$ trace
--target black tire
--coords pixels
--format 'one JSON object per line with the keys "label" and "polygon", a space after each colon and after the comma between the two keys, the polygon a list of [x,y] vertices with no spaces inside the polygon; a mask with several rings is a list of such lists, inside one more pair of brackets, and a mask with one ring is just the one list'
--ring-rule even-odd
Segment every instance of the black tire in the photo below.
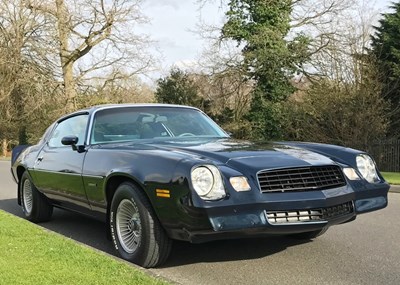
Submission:
{"label": "black tire", "polygon": [[328,229],[328,227],[327,227],[320,230],[313,231],[309,232],[305,232],[291,235],[289,236],[295,239],[304,240],[309,240],[314,239],[324,234]]}
{"label": "black tire", "polygon": [[32,180],[28,172],[26,170],[22,175],[19,187],[21,202],[22,209],[25,215],[26,219],[34,223],[45,222],[50,220],[53,212],[53,207],[48,200],[43,194],[39,192],[32,182]]}
{"label": "black tire", "polygon": [[118,253],[122,258],[146,268],[159,266],[165,262],[170,254],[172,242],[163,229],[155,214],[149,201],[141,189],[132,183],[128,182],[124,182],[118,187],[112,200],[110,211],[110,228],[112,240],[115,248]]}

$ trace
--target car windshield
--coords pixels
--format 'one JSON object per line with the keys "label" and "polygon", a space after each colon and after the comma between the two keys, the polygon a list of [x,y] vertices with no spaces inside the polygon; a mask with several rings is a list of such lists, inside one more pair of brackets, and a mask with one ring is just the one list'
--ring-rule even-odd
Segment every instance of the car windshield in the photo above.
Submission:
{"label": "car windshield", "polygon": [[95,144],[113,142],[141,140],[155,139],[159,140],[175,138],[180,138],[199,137],[203,138],[207,137],[212,138],[225,138],[229,136],[214,122],[207,116],[195,109],[172,107],[121,107],[100,110],[96,112],[93,125],[91,137],[91,144]]}

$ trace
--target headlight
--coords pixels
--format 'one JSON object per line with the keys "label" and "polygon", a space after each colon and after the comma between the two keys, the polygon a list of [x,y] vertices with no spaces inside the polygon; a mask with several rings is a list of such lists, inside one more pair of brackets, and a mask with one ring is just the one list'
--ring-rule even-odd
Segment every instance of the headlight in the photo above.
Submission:
{"label": "headlight", "polygon": [[358,155],[356,159],[357,167],[363,178],[367,180],[368,182],[373,183],[380,181],[376,169],[375,164],[371,157],[365,154],[360,154],[362,155]]}
{"label": "headlight", "polygon": [[204,200],[217,200],[225,197],[226,193],[223,184],[222,178],[218,168],[212,165],[204,165],[193,169],[191,173],[191,179],[193,187],[197,194]]}

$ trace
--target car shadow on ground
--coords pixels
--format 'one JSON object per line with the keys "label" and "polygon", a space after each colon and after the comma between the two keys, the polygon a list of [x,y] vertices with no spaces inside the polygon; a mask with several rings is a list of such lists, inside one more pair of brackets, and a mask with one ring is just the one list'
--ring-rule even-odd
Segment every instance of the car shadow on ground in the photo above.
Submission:
{"label": "car shadow on ground", "polygon": [[0,209],[4,211],[12,214],[19,217],[24,217],[23,214],[21,207],[18,205],[16,197],[12,199],[6,199],[0,200]]}
{"label": "car shadow on ground", "polygon": [[[199,244],[193,244],[186,242],[174,241],[172,251],[170,257],[162,268],[173,267],[202,262],[218,262],[255,259],[262,258],[283,251],[289,247],[311,241],[298,240],[283,236],[272,236],[274,237],[240,239],[217,241]],[[112,243],[106,238],[106,226],[103,222],[71,212],[66,211],[59,209],[55,209],[51,221],[38,224],[45,228],[110,254],[115,255]],[[22,218],[24,217],[22,210],[15,199],[7,199],[5,200],[0,200],[0,209]]]}
{"label": "car shadow on ground", "polygon": [[170,256],[163,268],[186,265],[201,262],[220,262],[257,259],[272,255],[285,250],[290,247],[305,243],[312,242],[309,240],[299,240],[284,236],[273,236],[273,237],[224,240],[198,244],[191,244],[187,242],[175,241],[173,245],[172,251]]}

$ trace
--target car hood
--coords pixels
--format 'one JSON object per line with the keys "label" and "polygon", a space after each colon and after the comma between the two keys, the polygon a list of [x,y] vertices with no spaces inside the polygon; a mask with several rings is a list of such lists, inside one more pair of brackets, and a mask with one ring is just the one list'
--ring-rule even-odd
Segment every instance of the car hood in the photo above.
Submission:
{"label": "car hood", "polygon": [[248,141],[244,141],[231,139],[227,139],[195,141],[189,139],[184,141],[180,140],[163,141],[156,144],[151,144],[156,148],[188,155],[196,156],[198,158],[206,160],[211,160],[239,169],[244,168],[258,170],[262,169],[277,168],[295,167],[315,165],[324,165],[337,164],[328,157],[323,155],[300,147],[287,144],[280,142],[254,143]]}

